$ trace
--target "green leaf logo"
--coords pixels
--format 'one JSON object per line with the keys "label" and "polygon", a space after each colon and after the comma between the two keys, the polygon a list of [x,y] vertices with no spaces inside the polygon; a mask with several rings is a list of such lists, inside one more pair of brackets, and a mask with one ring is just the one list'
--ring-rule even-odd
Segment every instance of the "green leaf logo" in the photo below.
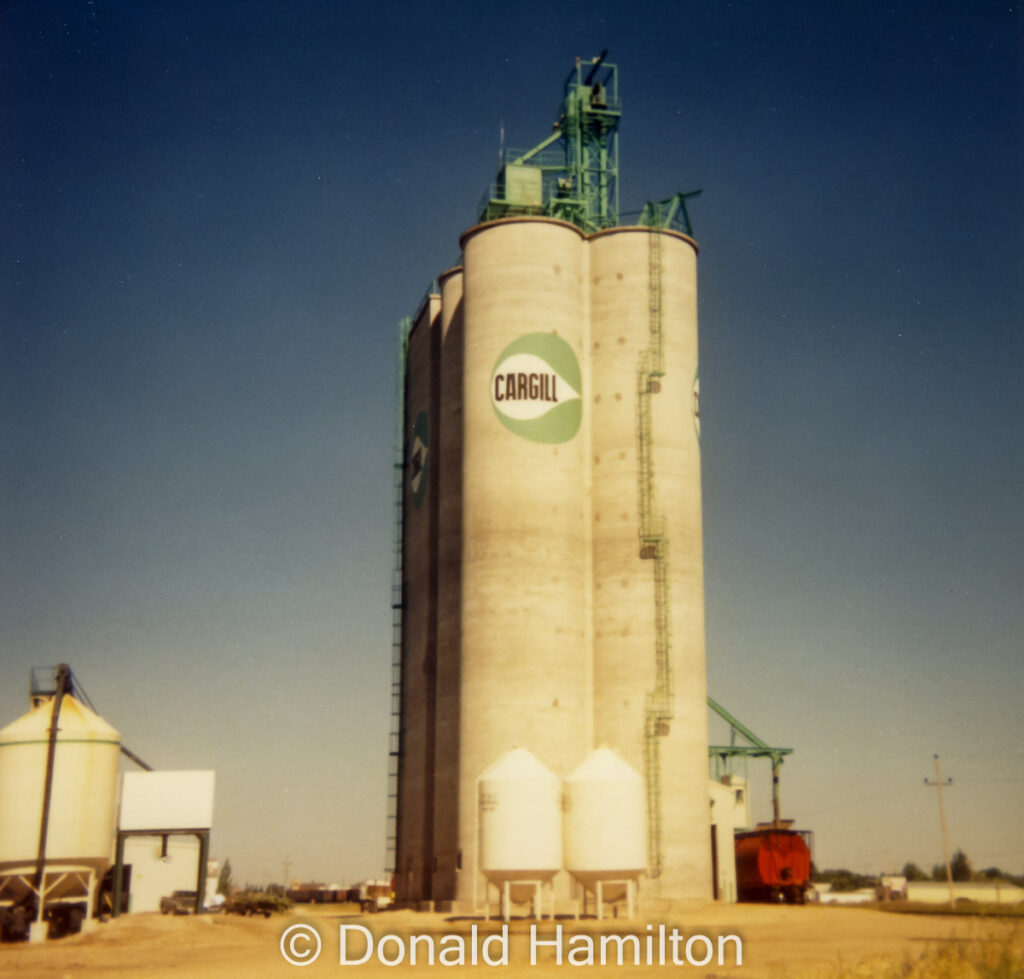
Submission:
{"label": "green leaf logo", "polygon": [[579,429],[582,416],[582,378],[578,361],[569,343],[552,333],[534,333],[522,336],[504,349],[498,359],[490,379],[490,398],[497,417],[506,428],[523,438],[540,443],[557,444],[571,440]]}
{"label": "green leaf logo", "polygon": [[416,509],[420,508],[425,497],[429,481],[428,469],[429,461],[429,433],[428,418],[426,412],[421,412],[416,419],[412,430],[408,461],[409,486],[413,504]]}

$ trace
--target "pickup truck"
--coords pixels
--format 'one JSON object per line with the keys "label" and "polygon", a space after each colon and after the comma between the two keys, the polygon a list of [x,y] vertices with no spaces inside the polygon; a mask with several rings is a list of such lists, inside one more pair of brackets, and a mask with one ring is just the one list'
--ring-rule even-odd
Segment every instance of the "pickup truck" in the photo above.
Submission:
{"label": "pickup truck", "polygon": [[268,919],[273,913],[284,911],[291,907],[291,901],[284,897],[268,893],[241,893],[232,896],[224,902],[223,909],[225,914],[235,913],[243,916],[262,915]]}
{"label": "pickup truck", "polygon": [[366,880],[359,884],[357,888],[353,888],[349,896],[350,900],[356,900],[364,913],[373,913],[389,909],[394,905],[394,894],[391,882],[383,880]]}
{"label": "pickup truck", "polygon": [[165,896],[160,899],[160,910],[162,914],[189,914],[195,911],[197,894],[195,890],[176,890],[169,896]]}

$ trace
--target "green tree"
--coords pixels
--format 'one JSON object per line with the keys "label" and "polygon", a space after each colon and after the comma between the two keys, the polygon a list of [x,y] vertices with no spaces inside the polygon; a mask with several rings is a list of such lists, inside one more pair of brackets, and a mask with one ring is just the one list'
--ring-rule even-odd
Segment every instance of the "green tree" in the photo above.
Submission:
{"label": "green tree", "polygon": [[921,869],[915,862],[908,862],[903,866],[902,875],[909,881],[924,881],[928,879],[927,875]]}
{"label": "green tree", "polygon": [[970,860],[962,850],[958,849],[953,855],[951,862],[951,873],[954,882],[968,882],[974,880],[974,873]]}
{"label": "green tree", "polygon": [[875,886],[878,882],[877,878],[856,873],[844,868],[828,869],[818,872],[814,879],[817,882],[830,884],[833,892],[848,892],[867,887]]}
{"label": "green tree", "polygon": [[232,891],[231,868],[230,860],[226,859],[220,870],[217,886],[217,893],[221,894],[229,897]]}

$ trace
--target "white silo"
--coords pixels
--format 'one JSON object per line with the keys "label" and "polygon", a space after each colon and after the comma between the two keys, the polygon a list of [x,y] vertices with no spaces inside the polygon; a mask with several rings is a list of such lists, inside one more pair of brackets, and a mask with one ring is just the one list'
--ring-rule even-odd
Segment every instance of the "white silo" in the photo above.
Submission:
{"label": "white silo", "polygon": [[502,891],[502,912],[507,919],[509,912],[509,898],[522,899],[528,894],[534,899],[535,913],[540,914],[540,890],[542,885],[549,883],[562,867],[562,833],[561,784],[557,776],[526,749],[516,748],[503,755],[481,774],[477,783],[478,823],[480,873]]}
{"label": "white silo", "polygon": [[464,331],[463,302],[464,269],[460,266],[444,272],[438,279],[441,296],[440,337],[439,430],[443,435],[443,450],[436,455],[440,485],[443,489],[438,498],[437,578],[438,584],[437,611],[436,726],[434,768],[434,808],[433,817],[434,863],[429,897],[438,902],[455,902],[460,864],[459,809],[460,805],[459,732],[460,725],[462,510],[463,353]]}
{"label": "white silo", "polygon": [[568,773],[589,750],[590,706],[589,591],[589,510],[587,501],[585,443],[579,435],[584,394],[581,365],[587,312],[585,298],[585,248],[580,230],[564,222],[539,219],[511,219],[480,225],[463,235],[463,409],[462,430],[459,767],[462,870],[458,898],[471,899],[475,855],[464,841],[475,814],[474,781],[500,751],[519,744],[543,758],[560,777]]}
{"label": "white silo", "polygon": [[645,777],[651,892],[674,899],[707,899],[711,872],[708,835],[707,742],[700,458],[694,389],[697,377],[696,245],[689,237],[673,232],[623,226],[590,237],[594,645],[594,740],[613,748]]}
{"label": "white silo", "polygon": [[602,915],[604,901],[626,895],[632,916],[637,882],[647,869],[645,786],[642,776],[610,749],[603,747],[596,750],[564,780],[564,848],[566,869],[588,891],[596,897],[598,918]]}
{"label": "white silo", "polygon": [[[530,169],[542,199],[490,197],[480,222],[461,235],[462,264],[440,277],[440,310],[429,313],[430,339],[408,366],[431,377],[406,380],[406,413],[430,417],[433,475],[423,512],[411,512],[414,472],[406,471],[406,571],[423,579],[405,584],[401,613],[410,628],[403,647],[403,753],[399,808],[407,833],[398,856],[425,868],[408,902],[439,902],[443,911],[472,909],[480,876],[477,779],[495,757],[514,743],[528,749],[563,779],[602,743],[615,751],[642,778],[646,896],[699,901],[711,897],[707,771],[700,463],[696,411],[697,361],[696,244],[660,204],[645,211],[651,227],[617,227],[617,153],[612,135],[622,106],[603,57],[573,68],[556,133],[508,164]],[[556,140],[567,148],[564,172],[544,155]],[[427,802],[434,810],[418,839],[407,838]],[[433,730],[423,728],[425,697],[434,697]],[[556,894],[568,898],[568,875],[553,875]],[[423,550],[427,523],[436,535]]]}
{"label": "white silo", "polygon": [[403,715],[399,764],[404,813],[397,826],[403,858],[396,877],[397,894],[402,898],[428,888],[433,865],[434,757],[434,736],[436,728],[437,594],[436,557],[437,527],[436,496],[439,458],[435,448],[438,427],[437,328],[441,296],[431,293],[423,301],[409,334],[406,347],[405,432],[404,458],[408,473],[403,500],[403,530],[402,553],[403,574],[402,663]]}
{"label": "white silo", "polygon": [[[47,892],[46,899],[67,898],[68,878],[57,884],[62,872],[74,876],[91,907],[97,883],[112,863],[116,828],[116,799],[120,743],[120,733],[70,694],[63,695],[53,756],[53,768],[46,835],[44,888],[64,888]],[[14,891],[34,880],[39,853],[53,702],[43,699],[38,705],[0,731],[0,879],[11,881]]]}

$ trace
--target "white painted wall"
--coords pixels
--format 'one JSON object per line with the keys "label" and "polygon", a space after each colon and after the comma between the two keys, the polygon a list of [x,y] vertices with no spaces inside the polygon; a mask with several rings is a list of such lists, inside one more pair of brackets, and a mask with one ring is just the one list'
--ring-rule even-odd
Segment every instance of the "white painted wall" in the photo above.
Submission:
{"label": "white painted wall", "polygon": [[[1024,901],[1024,890],[1009,883],[981,882],[958,882],[953,885],[955,898],[987,903],[1014,904]],[[949,887],[947,882],[907,882],[907,900],[912,901],[941,904],[949,902]]]}
{"label": "white painted wall", "polygon": [[193,837],[173,837],[168,838],[167,859],[161,859],[161,839],[157,837],[130,837],[125,840],[124,863],[132,866],[129,912],[158,911],[160,898],[180,889],[194,890],[196,886],[199,851],[199,841]]}
{"label": "white painted wall", "polygon": [[742,825],[745,810],[741,802],[738,807],[733,787],[710,780],[709,789],[711,805],[711,822],[716,828],[717,872],[718,900],[729,903],[735,903],[737,899],[737,890],[734,833],[738,825]]}

